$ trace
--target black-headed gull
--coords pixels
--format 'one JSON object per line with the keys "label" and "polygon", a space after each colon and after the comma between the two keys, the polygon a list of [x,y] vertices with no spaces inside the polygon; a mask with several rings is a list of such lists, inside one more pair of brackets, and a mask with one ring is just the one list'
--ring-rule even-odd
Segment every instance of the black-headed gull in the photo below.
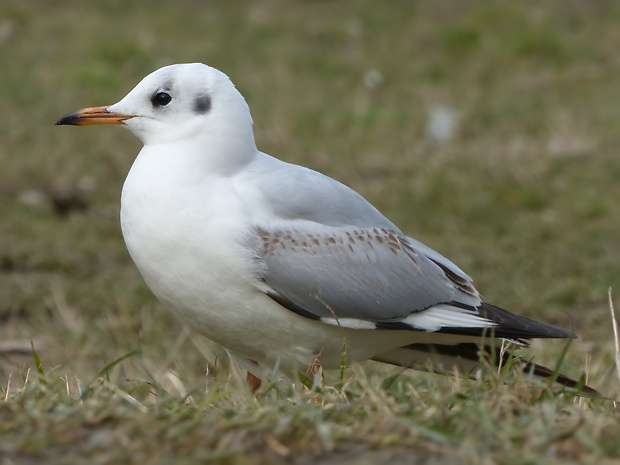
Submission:
{"label": "black-headed gull", "polygon": [[[56,125],[121,124],[130,129],[144,144],[124,183],[121,202],[121,226],[128,250],[150,289],[162,303],[193,329],[225,347],[248,371],[248,379],[255,390],[260,383],[259,378],[276,367],[289,370],[340,367],[345,353],[347,363],[368,359],[424,370],[431,361],[438,370],[450,371],[456,366],[468,370],[478,362],[481,337],[485,336],[483,350],[498,355],[502,342],[509,341],[523,346],[529,338],[570,338],[572,332],[522,317],[482,301],[470,277],[445,257],[405,234],[355,191],[321,173],[274,158],[256,149],[249,106],[226,75],[204,64],[181,64],[164,67],[145,77],[128,95],[115,105],[83,109],[63,116]],[[551,372],[537,365],[527,364],[536,375],[549,376]],[[577,383],[562,376],[559,381],[572,387]]]}

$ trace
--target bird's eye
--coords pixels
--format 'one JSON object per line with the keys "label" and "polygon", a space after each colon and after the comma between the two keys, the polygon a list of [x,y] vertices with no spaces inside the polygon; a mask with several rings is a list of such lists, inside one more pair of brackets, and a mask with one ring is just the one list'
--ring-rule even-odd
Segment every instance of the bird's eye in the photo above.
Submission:
{"label": "bird's eye", "polygon": [[167,92],[163,92],[158,92],[153,96],[152,101],[153,105],[158,106],[165,106],[171,102],[172,98]]}

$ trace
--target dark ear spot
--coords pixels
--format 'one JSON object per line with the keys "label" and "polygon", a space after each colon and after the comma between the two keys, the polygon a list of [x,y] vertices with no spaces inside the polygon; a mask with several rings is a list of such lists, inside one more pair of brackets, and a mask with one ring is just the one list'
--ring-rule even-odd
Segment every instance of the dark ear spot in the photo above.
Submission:
{"label": "dark ear spot", "polygon": [[195,99],[193,110],[197,113],[200,114],[205,114],[210,111],[211,107],[211,98],[207,95],[201,95]]}

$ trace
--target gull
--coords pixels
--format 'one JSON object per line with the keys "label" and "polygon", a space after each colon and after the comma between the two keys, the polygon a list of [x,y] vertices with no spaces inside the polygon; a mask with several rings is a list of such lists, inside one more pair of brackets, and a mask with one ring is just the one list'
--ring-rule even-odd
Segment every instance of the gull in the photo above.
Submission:
{"label": "gull", "polygon": [[[507,360],[506,343],[522,347],[532,338],[574,338],[572,332],[518,315],[483,301],[469,276],[447,258],[401,231],[358,193],[337,181],[310,169],[281,161],[257,150],[249,107],[226,74],[202,63],[168,65],[149,74],[117,104],[81,109],[59,118],[57,125],[117,124],[125,126],[144,143],[126,178],[121,195],[121,228],[128,251],[152,293],[188,326],[220,345],[248,372],[247,379],[253,393],[259,388],[261,379],[277,370],[317,374],[358,361],[370,359],[404,367],[451,372],[457,367],[468,374],[485,355],[494,360]],[[523,361],[525,368],[541,377],[557,376],[557,381],[571,388],[583,388],[577,382],[534,363]]]}

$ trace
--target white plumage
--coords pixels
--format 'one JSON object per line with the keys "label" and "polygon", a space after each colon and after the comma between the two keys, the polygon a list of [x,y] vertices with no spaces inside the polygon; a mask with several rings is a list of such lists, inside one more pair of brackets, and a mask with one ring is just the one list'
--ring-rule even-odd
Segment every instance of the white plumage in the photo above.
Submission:
{"label": "white plumage", "polygon": [[344,341],[346,341],[348,362],[371,358],[407,366],[421,367],[433,353],[446,365],[474,362],[470,348],[483,334],[515,340],[533,337],[571,337],[570,332],[521,317],[482,302],[469,276],[440,254],[405,235],[355,191],[315,171],[285,163],[256,150],[249,107],[226,75],[201,63],[166,66],[143,79],[123,100],[108,107],[87,108],[64,116],[57,124],[124,124],[145,143],[126,179],[122,192],[121,225],[128,250],[150,289],[163,304],[195,330],[222,345],[258,376],[276,366],[289,369],[303,369],[317,359],[326,369],[340,366]]}

